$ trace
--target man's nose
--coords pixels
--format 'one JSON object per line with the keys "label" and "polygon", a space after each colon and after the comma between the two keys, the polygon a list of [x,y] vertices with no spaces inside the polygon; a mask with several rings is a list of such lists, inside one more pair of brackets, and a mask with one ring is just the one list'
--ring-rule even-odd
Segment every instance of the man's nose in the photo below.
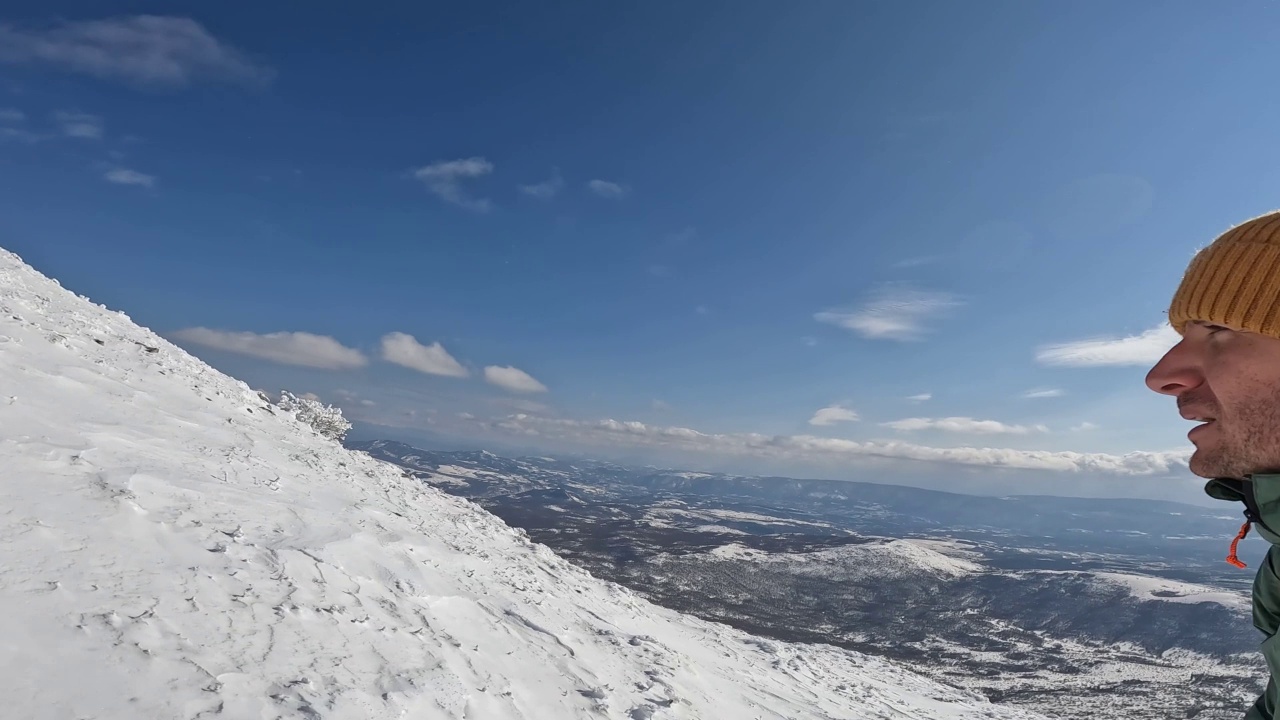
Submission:
{"label": "man's nose", "polygon": [[1204,381],[1198,365],[1185,342],[1180,342],[1168,351],[1150,370],[1146,376],[1146,384],[1152,391],[1175,397],[1201,384]]}

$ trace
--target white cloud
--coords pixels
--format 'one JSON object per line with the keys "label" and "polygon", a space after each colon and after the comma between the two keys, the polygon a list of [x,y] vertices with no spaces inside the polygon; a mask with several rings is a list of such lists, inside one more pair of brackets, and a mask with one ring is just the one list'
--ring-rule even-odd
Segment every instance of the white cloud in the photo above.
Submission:
{"label": "white cloud", "polygon": [[304,332],[279,332],[264,334],[248,332],[230,332],[197,327],[178,331],[173,335],[180,340],[221,350],[255,357],[283,364],[328,369],[348,369],[361,367],[367,364],[367,359],[360,351],[346,347],[333,338]]}
{"label": "white cloud", "polygon": [[666,402],[659,399],[654,399],[651,405],[652,409],[657,412],[664,412],[670,410],[671,406]]}
{"label": "white cloud", "polygon": [[1077,432],[1088,431],[1098,429],[1099,425],[1085,420],[1078,425],[1072,427],[1071,430]]}
{"label": "white cloud", "polygon": [[1098,338],[1043,346],[1036,351],[1036,360],[1043,364],[1053,366],[1080,367],[1115,366],[1141,366],[1152,365],[1180,340],[1180,336],[1166,323],[1137,335],[1118,338]]}
{"label": "white cloud", "polygon": [[1047,388],[1042,389],[1033,389],[1022,393],[1021,397],[1027,399],[1055,398],[1063,396],[1065,393],[1062,389]]}
{"label": "white cloud", "polygon": [[104,133],[104,123],[100,117],[79,112],[59,111],[54,114],[54,119],[66,136],[85,139],[101,139]]}
{"label": "white cloud", "polygon": [[449,354],[440,343],[436,342],[429,346],[422,345],[411,335],[399,332],[386,334],[381,340],[381,353],[383,360],[427,374],[451,377],[468,377],[469,371]]}
{"label": "white cloud", "polygon": [[240,51],[222,43],[210,34],[197,22],[188,18],[141,15],[133,17],[64,23],[43,29],[22,28],[0,23],[0,63],[42,65],[105,79],[118,79],[142,85],[181,86],[200,79],[261,83],[269,81],[274,74],[271,70],[252,61]]}
{"label": "white cloud", "polygon": [[900,431],[937,430],[947,432],[978,434],[1027,434],[1031,432],[1046,432],[1047,428],[1042,425],[1027,426],[1021,425],[1012,425],[990,420],[979,420],[967,417],[947,417],[945,418],[912,418],[882,423],[883,426]]}
{"label": "white cloud", "polygon": [[414,177],[423,181],[431,192],[447,202],[478,212],[486,212],[492,209],[491,200],[471,198],[461,190],[460,181],[485,176],[492,172],[494,168],[492,163],[480,156],[449,161],[440,161],[413,170]]}
{"label": "white cloud", "polygon": [[525,372],[515,367],[488,366],[484,368],[484,379],[491,384],[516,392],[534,393],[547,391],[547,387]]}
{"label": "white cloud", "polygon": [[21,111],[10,108],[6,108],[4,109],[0,109],[0,123],[18,123],[22,122],[26,119],[26,115]]}
{"label": "white cloud", "polygon": [[952,308],[962,304],[957,298],[949,293],[926,291],[900,287],[887,287],[878,291],[859,309],[848,311],[826,311],[815,314],[814,318],[820,322],[828,323],[856,332],[866,338],[905,341],[920,340],[926,332],[926,323],[943,315]]}
{"label": "white cloud", "polygon": [[932,393],[920,393],[920,394],[909,396],[906,399],[911,402],[916,403],[924,402],[928,401],[932,399]]}
{"label": "white cloud", "polygon": [[634,421],[601,420],[585,421],[518,414],[490,424],[491,429],[524,436],[535,436],[598,445],[622,445],[680,450],[798,462],[831,462],[844,464],[861,459],[895,459],[989,467],[1077,472],[1101,472],[1122,475],[1153,475],[1185,470],[1189,452],[1134,452],[1123,455],[968,447],[938,448],[900,442],[873,441],[867,442],[811,436],[770,436],[752,433],[710,434],[687,428],[654,426]]}
{"label": "white cloud", "polygon": [[818,409],[808,423],[814,426],[829,426],[839,422],[852,422],[860,419],[858,414],[854,411],[838,405],[835,405]]}
{"label": "white cloud", "polygon": [[141,173],[130,169],[120,168],[116,168],[107,172],[104,177],[108,182],[125,185],[136,185],[150,188],[154,186],[155,180],[154,176]]}
{"label": "white cloud", "polygon": [[529,185],[523,185],[519,186],[519,190],[524,194],[542,200],[548,200],[553,198],[560,192],[563,187],[564,183],[563,179],[558,169],[553,169],[551,177],[543,182]]}
{"label": "white cloud", "polygon": [[609,181],[598,179],[593,179],[587,183],[589,189],[595,194],[601,197],[612,198],[621,198],[628,194],[628,190],[625,186]]}

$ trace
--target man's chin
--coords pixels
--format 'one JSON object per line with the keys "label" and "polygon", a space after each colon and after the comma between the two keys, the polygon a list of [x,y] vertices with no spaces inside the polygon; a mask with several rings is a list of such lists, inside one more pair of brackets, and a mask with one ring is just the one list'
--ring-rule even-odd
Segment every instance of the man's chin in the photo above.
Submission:
{"label": "man's chin", "polygon": [[1246,475],[1241,472],[1218,453],[1207,452],[1205,449],[1197,448],[1191,456],[1188,462],[1189,469],[1193,474],[1205,479],[1228,478],[1241,478]]}
{"label": "man's chin", "polygon": [[1197,448],[1190,457],[1188,463],[1189,470],[1195,475],[1207,479],[1219,478],[1225,476],[1220,472],[1223,468],[1219,458],[1212,457],[1202,449]]}

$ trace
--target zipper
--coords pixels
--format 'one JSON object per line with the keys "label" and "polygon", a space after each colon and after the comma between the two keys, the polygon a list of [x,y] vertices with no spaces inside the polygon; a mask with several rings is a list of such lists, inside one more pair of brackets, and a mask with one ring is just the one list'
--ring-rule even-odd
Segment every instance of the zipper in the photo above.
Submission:
{"label": "zipper", "polygon": [[1247,483],[1247,487],[1242,487],[1241,490],[1245,507],[1245,517],[1251,523],[1258,525],[1261,529],[1265,530],[1273,535],[1279,535],[1275,531],[1270,528],[1262,519],[1254,493],[1254,483],[1251,481]]}

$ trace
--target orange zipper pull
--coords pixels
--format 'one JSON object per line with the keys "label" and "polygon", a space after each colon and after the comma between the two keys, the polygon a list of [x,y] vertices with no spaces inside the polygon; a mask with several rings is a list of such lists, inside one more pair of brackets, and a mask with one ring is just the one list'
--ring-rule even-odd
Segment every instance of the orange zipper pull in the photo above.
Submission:
{"label": "orange zipper pull", "polygon": [[1241,540],[1245,538],[1249,532],[1251,527],[1251,520],[1246,520],[1233,540],[1230,545],[1229,554],[1226,559],[1226,562],[1238,568],[1244,569],[1248,566],[1238,558],[1238,546]]}

